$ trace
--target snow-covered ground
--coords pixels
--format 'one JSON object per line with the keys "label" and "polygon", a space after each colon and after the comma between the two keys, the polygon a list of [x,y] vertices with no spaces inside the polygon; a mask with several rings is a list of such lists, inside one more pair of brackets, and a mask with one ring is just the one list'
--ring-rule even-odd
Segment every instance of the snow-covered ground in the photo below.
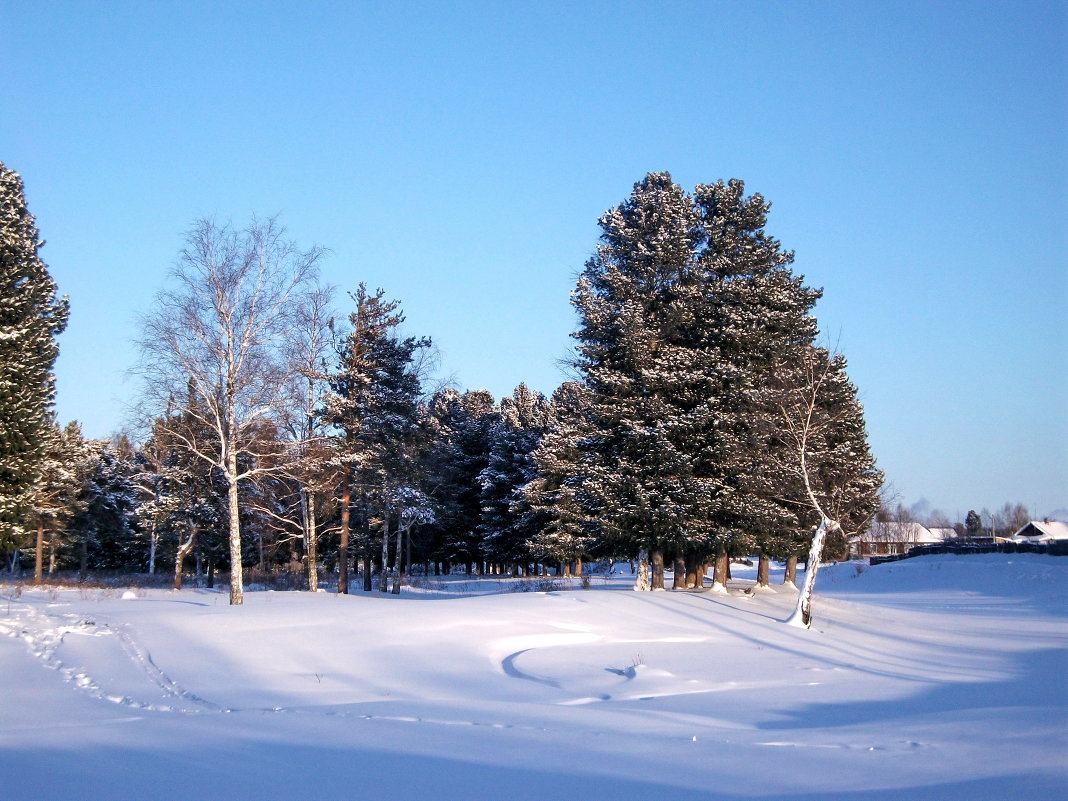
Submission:
{"label": "snow-covered ground", "polygon": [[58,590],[0,587],[0,798],[7,799],[540,799],[647,799],[658,798],[835,800],[1065,799],[1068,788],[1068,559],[1031,555],[946,556],[920,558],[876,567],[843,563],[820,571],[812,631],[784,626],[795,596],[784,589],[745,595],[754,571],[736,566],[730,593],[634,593],[629,575],[593,580],[590,591],[510,592],[512,581],[453,579],[397,596],[248,592],[244,607],[229,608],[225,590],[137,591]]}

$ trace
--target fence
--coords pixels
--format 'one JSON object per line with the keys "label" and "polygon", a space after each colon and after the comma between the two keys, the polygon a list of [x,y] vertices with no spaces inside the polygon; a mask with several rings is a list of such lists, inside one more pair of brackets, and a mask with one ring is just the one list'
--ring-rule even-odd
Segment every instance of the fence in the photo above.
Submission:
{"label": "fence", "polygon": [[927,555],[944,554],[957,554],[962,555],[1000,553],[1034,553],[1058,556],[1068,556],[1068,541],[1060,541],[1047,544],[1019,543],[1012,542],[984,545],[966,544],[916,546],[909,549],[907,553],[882,556],[870,556],[869,565],[874,565]]}

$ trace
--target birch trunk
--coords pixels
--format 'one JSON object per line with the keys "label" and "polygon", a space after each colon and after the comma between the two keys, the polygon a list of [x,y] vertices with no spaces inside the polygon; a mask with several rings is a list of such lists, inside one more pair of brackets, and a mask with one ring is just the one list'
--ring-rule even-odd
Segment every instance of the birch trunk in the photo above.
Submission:
{"label": "birch trunk", "polygon": [[227,455],[229,515],[230,577],[230,605],[243,605],[243,582],[241,537],[240,526],[236,452],[231,448]]}
{"label": "birch trunk", "polygon": [[193,548],[198,530],[194,528],[190,533],[189,539],[183,544],[180,538],[175,561],[175,575],[173,587],[176,591],[182,589],[182,573],[184,560]]}
{"label": "birch trunk", "polygon": [[150,532],[149,542],[150,544],[149,561],[148,568],[149,575],[155,575],[156,559],[156,553],[159,537],[156,526],[153,522]]}
{"label": "birch trunk", "polygon": [[646,550],[641,550],[638,559],[638,565],[635,584],[633,589],[636,591],[646,591],[650,590],[649,572],[648,556]]}
{"label": "birch trunk", "polygon": [[825,537],[828,530],[837,526],[824,515],[814,535],[810,549],[802,588],[799,593],[794,611],[785,622],[789,625],[801,628],[809,628],[811,624],[811,601]]}
{"label": "birch trunk", "polygon": [[307,540],[306,547],[307,569],[307,581],[309,590],[315,593],[318,589],[317,520],[315,509],[315,494],[304,489],[303,493],[307,511]]}

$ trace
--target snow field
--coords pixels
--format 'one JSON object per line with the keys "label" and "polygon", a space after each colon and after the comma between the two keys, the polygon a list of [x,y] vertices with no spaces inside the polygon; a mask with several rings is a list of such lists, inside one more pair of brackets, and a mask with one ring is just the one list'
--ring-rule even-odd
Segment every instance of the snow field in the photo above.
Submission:
{"label": "snow field", "polygon": [[592,583],[590,592],[500,593],[508,581],[453,579],[405,595],[249,592],[244,607],[228,607],[225,591],[139,592],[129,599],[106,593],[0,588],[0,663],[8,689],[0,699],[0,765],[5,799],[394,797],[399,798],[639,798],[680,793],[708,799],[994,799],[1026,792],[1031,799],[1068,798],[1068,626],[1068,560],[1031,555],[928,557],[874,567],[846,563],[821,570],[810,632],[782,625],[795,600],[788,588],[745,595],[753,573],[737,566],[728,593],[631,593],[629,575]]}

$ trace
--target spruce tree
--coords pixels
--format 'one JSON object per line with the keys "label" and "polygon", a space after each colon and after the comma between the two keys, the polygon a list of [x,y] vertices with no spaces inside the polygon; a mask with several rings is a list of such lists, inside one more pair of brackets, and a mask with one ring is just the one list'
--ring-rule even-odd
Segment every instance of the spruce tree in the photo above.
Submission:
{"label": "spruce tree", "polygon": [[[370,541],[365,537],[373,514],[382,526],[382,544],[387,547],[390,525],[394,516],[425,505],[413,496],[415,466],[419,460],[418,448],[422,437],[420,398],[419,354],[431,346],[429,338],[397,337],[396,329],[404,320],[397,301],[387,301],[381,288],[371,295],[362,283],[352,297],[357,307],[350,315],[351,331],[340,341],[338,370],[328,377],[333,394],[327,400],[326,417],[337,431],[334,460],[342,475],[341,496],[341,531],[338,593],[348,593],[348,555],[352,506],[360,511],[365,535],[360,548],[369,556]],[[383,584],[387,565],[382,561]]]}
{"label": "spruce tree", "polygon": [[0,383],[4,389],[0,393],[0,550],[11,551],[23,545],[26,517],[34,507],[33,496],[51,423],[50,414],[55,394],[53,368],[59,351],[55,338],[65,327],[68,316],[67,298],[57,298],[56,286],[39,254],[42,245],[33,216],[26,209],[22,179],[0,162]]}
{"label": "spruce tree", "polygon": [[522,488],[524,526],[535,531],[527,543],[527,550],[537,559],[565,563],[582,558],[594,548],[599,531],[598,515],[589,513],[583,502],[581,490],[584,469],[580,441],[590,431],[587,421],[589,410],[588,392],[580,382],[570,381],[561,385],[552,396],[550,410],[550,425],[532,454],[536,470],[535,477]]}
{"label": "spruce tree", "polygon": [[653,587],[662,588],[663,560],[668,553],[696,565],[715,552],[724,567],[728,551],[753,547],[758,531],[791,524],[791,513],[782,506],[774,477],[761,466],[766,457],[760,427],[759,391],[780,361],[812,341],[817,329],[810,312],[819,294],[789,270],[794,256],[764,231],[769,204],[759,195],[746,196],[741,180],[698,186],[691,198],[665,173],[652,173],[636,185],[629,199],[600,218],[601,242],[585,270],[572,299],[580,316],[578,363],[590,392],[590,435],[580,442],[584,452],[581,496],[603,519],[607,536],[651,552],[654,568]]}
{"label": "spruce tree", "polygon": [[464,564],[468,572],[485,557],[480,526],[482,511],[482,486],[479,478],[489,463],[492,439],[491,434],[499,416],[492,394],[485,390],[471,390],[461,393],[451,387],[435,393],[428,410],[432,439],[426,459],[426,470],[434,478],[430,493],[437,509],[435,523],[429,528],[434,540],[432,549],[435,559],[442,564],[447,574],[456,563]]}
{"label": "spruce tree", "polygon": [[528,556],[527,543],[534,532],[524,511],[523,487],[535,477],[536,469],[532,455],[549,425],[550,405],[543,395],[532,391],[524,384],[519,384],[512,396],[501,399],[498,419],[491,431],[491,444],[487,465],[478,476],[481,486],[481,516],[479,527],[487,560],[500,564],[526,562]]}

